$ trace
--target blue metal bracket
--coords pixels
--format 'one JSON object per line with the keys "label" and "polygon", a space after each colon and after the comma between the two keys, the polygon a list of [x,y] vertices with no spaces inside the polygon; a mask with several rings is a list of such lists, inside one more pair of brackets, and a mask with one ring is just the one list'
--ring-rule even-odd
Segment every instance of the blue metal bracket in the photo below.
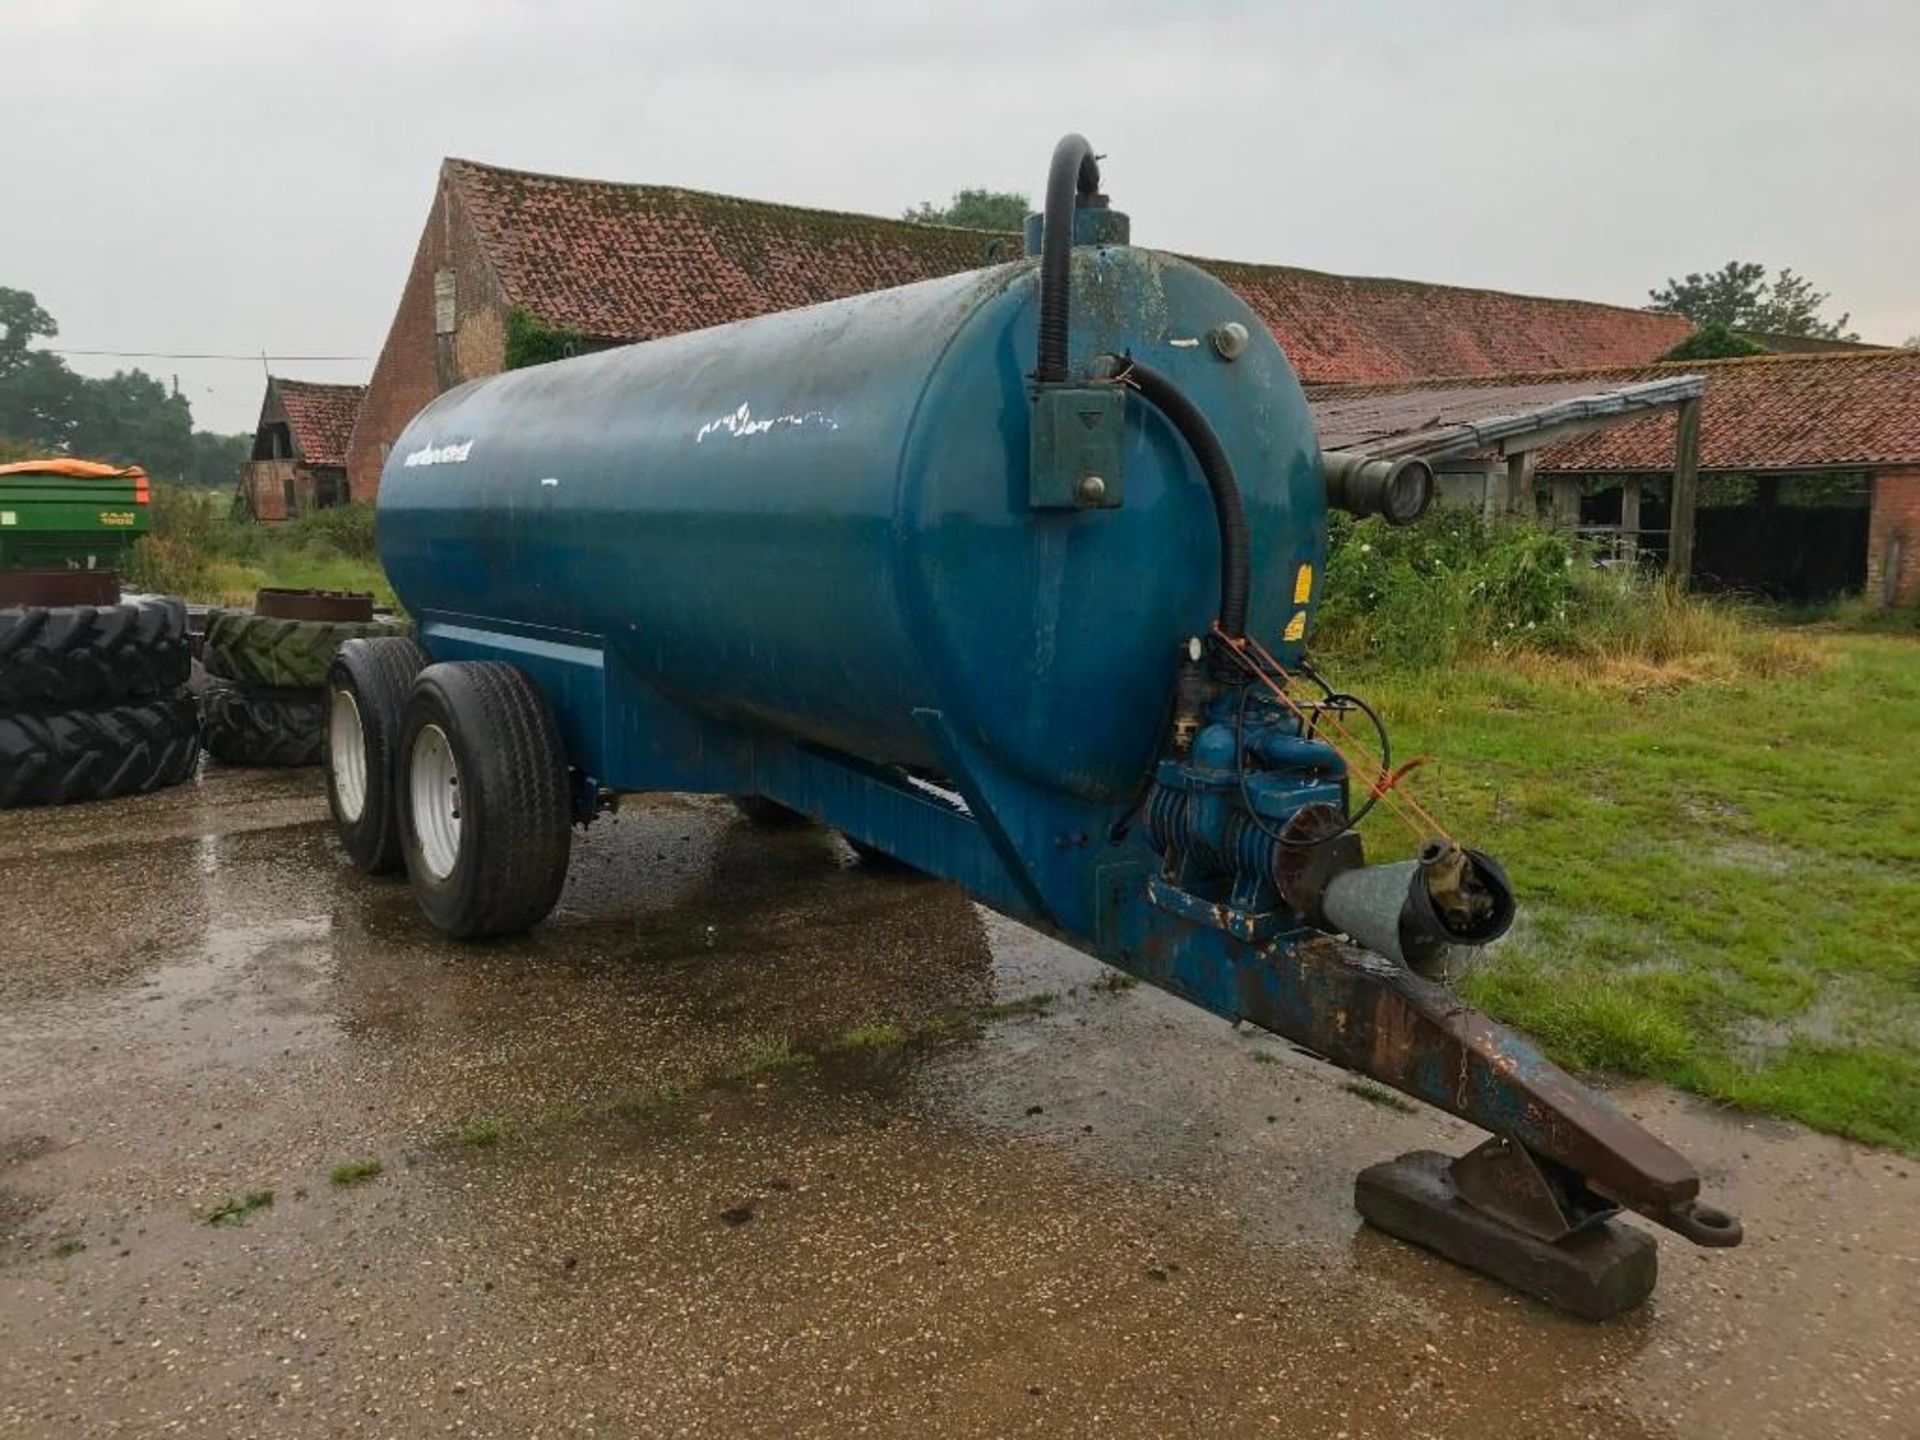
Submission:
{"label": "blue metal bracket", "polygon": [[1262,943],[1300,925],[1298,917],[1285,910],[1249,911],[1221,901],[1210,901],[1180,888],[1162,877],[1154,876],[1146,881],[1146,892],[1150,903],[1190,924],[1211,927],[1246,943]]}

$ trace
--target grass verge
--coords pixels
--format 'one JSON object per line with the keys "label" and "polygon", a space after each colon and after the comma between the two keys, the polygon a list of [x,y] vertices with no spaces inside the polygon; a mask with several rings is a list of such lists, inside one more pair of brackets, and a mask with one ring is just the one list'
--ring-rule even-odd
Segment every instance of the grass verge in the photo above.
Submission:
{"label": "grass verge", "polygon": [[[1665,667],[1633,659],[1482,658],[1420,672],[1346,662],[1338,679],[1379,703],[1395,735],[1396,757],[1437,756],[1416,782],[1422,798],[1456,833],[1506,860],[1522,899],[1522,923],[1465,987],[1471,1001],[1533,1034],[1563,1064],[1658,1079],[1733,1105],[1781,1114],[1835,1133],[1920,1153],[1920,773],[1920,646],[1890,637],[1794,634],[1792,665],[1752,664],[1724,647],[1678,656]],[[1410,838],[1376,817],[1365,829],[1375,859],[1406,853]]]}
{"label": "grass verge", "polygon": [[258,589],[268,586],[373,592],[378,603],[392,607],[395,599],[378,561],[374,544],[374,510],[368,506],[344,506],[308,513],[292,521],[269,525],[232,518],[228,495],[158,485],[153,492],[150,532],[140,541],[127,577],[131,585],[195,602],[250,607]]}

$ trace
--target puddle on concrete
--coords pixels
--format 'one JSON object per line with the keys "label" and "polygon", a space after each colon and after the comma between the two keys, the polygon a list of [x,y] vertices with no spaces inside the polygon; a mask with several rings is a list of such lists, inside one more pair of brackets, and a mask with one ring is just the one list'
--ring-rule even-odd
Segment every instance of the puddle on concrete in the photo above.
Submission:
{"label": "puddle on concrete", "polygon": [[[0,986],[0,1297],[0,1419],[33,1434],[159,1429],[290,1434],[461,1428],[496,1433],[1454,1436],[1902,1435],[1920,1397],[1910,1354],[1920,1331],[1920,1166],[1769,1122],[1741,1121],[1647,1090],[1625,1101],[1704,1165],[1710,1192],[1746,1214],[1750,1246],[1715,1255],[1667,1244],[1654,1305],[1607,1327],[1573,1323],[1357,1225],[1348,1196],[1356,1169],[1409,1147],[1467,1148],[1478,1136],[1443,1116],[1389,1112],[1343,1090],[1344,1075],[1145,989],[1101,989],[1104,968],[921,879],[868,873],[826,834],[753,832],[710,800],[650,800],[582,840],[557,922],[516,941],[460,948],[428,933],[403,884],[359,877],[333,851],[313,776],[264,786],[228,771],[155,811],[118,810],[109,836],[72,811],[0,831],[0,862],[24,892]],[[923,1039],[704,1089],[775,1042],[824,1051],[855,1027],[882,1024]],[[1039,991],[1059,997],[1048,1011],[929,1033],[937,1023]],[[203,1223],[211,1204],[261,1188],[275,1199],[232,1228]],[[386,1167],[370,1184],[337,1190],[327,1171],[365,1155]]]}

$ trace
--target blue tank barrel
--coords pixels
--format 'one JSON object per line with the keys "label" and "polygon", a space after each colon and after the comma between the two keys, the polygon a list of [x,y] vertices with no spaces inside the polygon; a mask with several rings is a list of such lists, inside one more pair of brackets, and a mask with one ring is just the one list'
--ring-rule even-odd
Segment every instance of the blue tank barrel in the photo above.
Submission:
{"label": "blue tank barrel", "polygon": [[[1104,505],[1036,510],[1029,489],[1037,265],[1024,261],[487,378],[441,396],[407,427],[382,474],[380,554],[400,600],[424,625],[508,616],[528,634],[603,650],[688,711],[737,724],[768,727],[872,762],[933,768],[938,761],[914,712],[939,709],[1015,775],[1086,799],[1114,800],[1130,792],[1151,763],[1165,723],[1174,655],[1211,623],[1221,575],[1214,516],[1198,465],[1166,419],[1137,396],[1125,396],[1119,463]],[[1151,250],[1085,246],[1072,254],[1071,370],[1087,375],[1107,356],[1131,355],[1174,380],[1214,424],[1239,476],[1256,565],[1252,629],[1285,658],[1299,652],[1323,563],[1325,501],[1310,419],[1299,384],[1269,332],[1231,290],[1193,266]],[[1229,325],[1251,340],[1231,359],[1209,337]],[[601,774],[614,787],[646,784],[645,775]]]}
{"label": "blue tank barrel", "polygon": [[[1613,1313],[1651,1288],[1650,1248],[1620,1241],[1605,1267],[1547,1249],[1629,1207],[1703,1245],[1737,1244],[1738,1221],[1698,1201],[1699,1177],[1681,1156],[1420,973],[1506,930],[1514,898],[1498,865],[1442,836],[1406,866],[1368,869],[1356,825],[1398,782],[1384,721],[1322,680],[1303,654],[1324,578],[1327,503],[1407,524],[1429,503],[1433,474],[1418,457],[1320,456],[1302,389],[1268,329],[1228,287],[1181,259],[1127,245],[1127,218],[1107,205],[1091,145],[1075,134],[1055,148],[1036,258],[491,377],[442,395],[410,423],[383,468],[378,530],[382,561],[428,655],[341,653],[330,750],[361,756],[362,802],[335,806],[356,863],[375,871],[400,851],[428,916],[453,935],[500,934],[548,914],[565,879],[567,822],[592,818],[609,790],[700,790],[815,819],[1230,1020],[1248,1020],[1499,1136],[1441,1176],[1397,1170],[1363,1184],[1360,1204],[1376,1225],[1435,1246],[1517,1283],[1588,1313]],[[365,799],[392,766],[397,820]],[[1379,744],[1356,764],[1347,727],[1366,722]],[[401,710],[396,756],[366,736]]]}

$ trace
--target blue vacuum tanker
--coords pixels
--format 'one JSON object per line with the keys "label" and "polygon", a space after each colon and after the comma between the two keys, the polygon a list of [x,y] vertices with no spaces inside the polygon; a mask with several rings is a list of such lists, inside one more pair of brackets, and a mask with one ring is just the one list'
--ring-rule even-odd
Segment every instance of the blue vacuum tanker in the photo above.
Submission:
{"label": "blue vacuum tanker", "polygon": [[[428,920],[452,937],[478,938],[531,927],[551,911],[566,875],[571,835],[622,792],[683,791],[733,795],[750,819],[815,821],[1210,1011],[1257,1025],[1491,1131],[1489,1142],[1457,1161],[1422,1152],[1366,1171],[1355,1194],[1369,1221],[1584,1314],[1610,1314],[1645,1297],[1655,1278],[1652,1240],[1610,1218],[1626,1207],[1705,1245],[1737,1242],[1738,1222],[1702,1204],[1688,1163],[1440,983],[1458,954],[1505,931],[1515,902],[1497,863],[1456,843],[1404,793],[1374,712],[1320,680],[1305,654],[1323,584],[1328,504],[1408,523],[1427,506],[1433,476],[1419,461],[1361,463],[1319,455],[1302,389],[1267,328],[1230,289],[1182,259],[1131,246],[1086,141],[1071,135],[1057,148],[1026,260],[496,376],[447,392],[415,417],[387,460],[379,497],[379,552],[419,637],[351,642],[330,676],[329,796],[345,849],[369,873],[405,869]],[[1422,840],[1415,860],[1367,866],[1353,822],[1375,804],[1409,816]]]}

